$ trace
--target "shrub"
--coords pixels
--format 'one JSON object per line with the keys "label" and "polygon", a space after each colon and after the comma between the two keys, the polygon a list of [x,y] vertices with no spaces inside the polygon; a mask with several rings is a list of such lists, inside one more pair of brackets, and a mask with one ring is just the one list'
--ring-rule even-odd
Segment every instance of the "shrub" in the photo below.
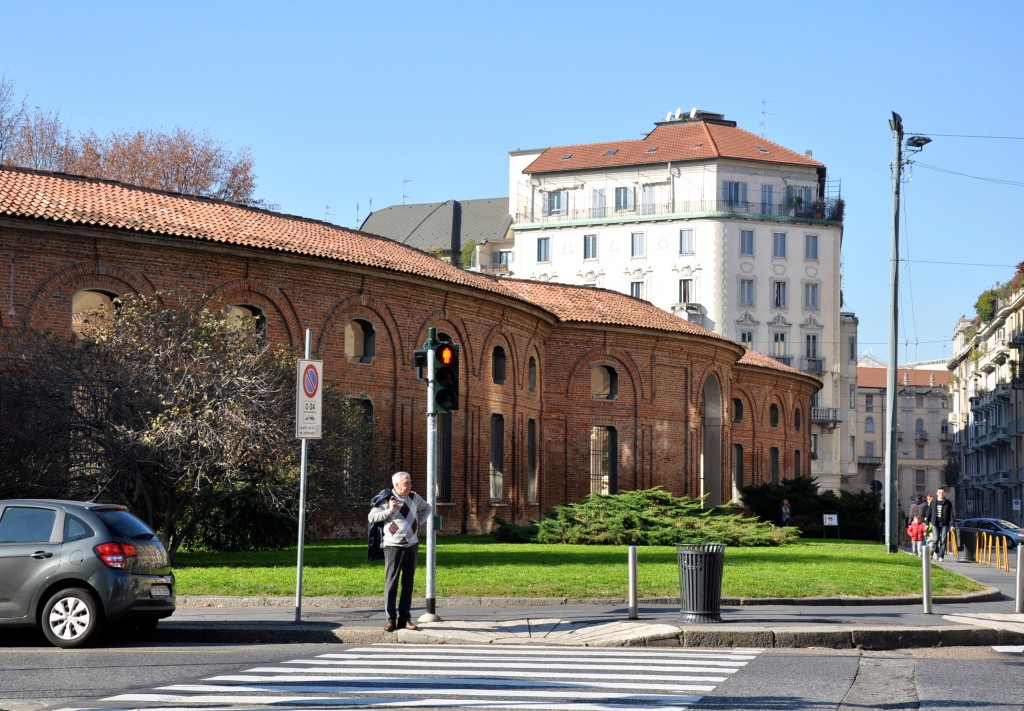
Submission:
{"label": "shrub", "polygon": [[537,535],[537,526],[534,522],[527,525],[518,525],[507,521],[500,517],[496,516],[493,519],[497,527],[491,534],[498,542],[509,543],[529,543],[534,541]]}
{"label": "shrub", "polygon": [[613,495],[591,494],[582,502],[557,506],[551,516],[538,523],[536,541],[545,543],[640,545],[670,545],[682,542],[712,542],[738,546],[765,546],[780,545],[793,541],[798,532],[791,528],[781,528],[733,513],[728,507],[722,506],[704,510],[702,500],[685,497],[676,497],[659,488],[631,491]]}
{"label": "shrub", "polygon": [[741,488],[742,500],[755,516],[765,521],[775,521],[779,519],[782,499],[788,499],[792,509],[792,522],[805,537],[823,537],[823,513],[834,513],[838,514],[839,532],[843,538],[866,540],[878,540],[882,522],[879,497],[871,492],[841,492],[838,496],[830,491],[820,493],[816,478],[811,477],[784,480],[780,485],[768,484]]}
{"label": "shrub", "polygon": [[254,491],[244,490],[219,502],[212,510],[200,518],[185,550],[232,551],[249,551],[278,549],[296,544],[298,529],[298,520],[289,513],[273,507]]}

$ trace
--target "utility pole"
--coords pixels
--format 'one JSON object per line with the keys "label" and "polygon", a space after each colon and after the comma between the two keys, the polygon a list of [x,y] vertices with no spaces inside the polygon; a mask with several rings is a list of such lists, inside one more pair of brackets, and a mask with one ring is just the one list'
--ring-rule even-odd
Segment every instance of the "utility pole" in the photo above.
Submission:
{"label": "utility pole", "polygon": [[894,553],[898,552],[897,503],[897,475],[898,471],[897,444],[898,421],[897,412],[897,373],[898,309],[899,224],[900,189],[901,185],[903,128],[901,117],[893,111],[890,126],[894,134],[895,150],[893,173],[893,222],[890,267],[890,301],[886,404],[886,425],[887,439],[883,501],[885,510],[885,544],[887,552]]}

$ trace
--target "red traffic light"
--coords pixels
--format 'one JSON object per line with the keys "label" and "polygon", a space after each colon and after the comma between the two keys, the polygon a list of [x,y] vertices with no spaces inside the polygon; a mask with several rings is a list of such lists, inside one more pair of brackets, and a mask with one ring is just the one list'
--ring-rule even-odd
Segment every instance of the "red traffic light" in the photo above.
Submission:
{"label": "red traffic light", "polygon": [[455,358],[455,352],[452,346],[447,345],[441,347],[436,350],[435,355],[441,365],[448,366],[452,364]]}

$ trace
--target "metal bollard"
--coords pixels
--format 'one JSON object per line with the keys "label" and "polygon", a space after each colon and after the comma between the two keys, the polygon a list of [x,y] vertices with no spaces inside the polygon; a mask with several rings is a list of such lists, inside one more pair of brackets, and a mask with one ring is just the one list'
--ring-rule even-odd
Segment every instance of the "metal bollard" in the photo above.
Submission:
{"label": "metal bollard", "polygon": [[628,562],[629,612],[628,619],[634,620],[638,618],[637,587],[637,549],[635,545],[631,545],[628,549]]}
{"label": "metal bollard", "polygon": [[930,550],[926,550],[926,553],[922,557],[923,601],[923,614],[932,614],[931,568],[931,561]]}
{"label": "metal bollard", "polygon": [[1015,612],[1018,614],[1024,613],[1024,568],[1022,568],[1022,558],[1024,558],[1024,553],[1022,553],[1020,544],[1016,550],[1017,563],[1016,568],[1016,595]]}

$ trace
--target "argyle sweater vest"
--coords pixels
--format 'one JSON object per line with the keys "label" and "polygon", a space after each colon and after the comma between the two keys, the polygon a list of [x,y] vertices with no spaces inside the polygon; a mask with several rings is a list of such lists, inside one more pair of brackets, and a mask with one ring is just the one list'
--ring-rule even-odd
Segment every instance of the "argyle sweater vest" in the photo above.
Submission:
{"label": "argyle sweater vest", "polygon": [[418,544],[418,530],[431,514],[431,506],[415,492],[411,492],[405,497],[397,497],[399,501],[399,507],[393,512],[388,513],[388,502],[386,501],[374,513],[373,519],[384,521],[383,547],[408,547]]}

